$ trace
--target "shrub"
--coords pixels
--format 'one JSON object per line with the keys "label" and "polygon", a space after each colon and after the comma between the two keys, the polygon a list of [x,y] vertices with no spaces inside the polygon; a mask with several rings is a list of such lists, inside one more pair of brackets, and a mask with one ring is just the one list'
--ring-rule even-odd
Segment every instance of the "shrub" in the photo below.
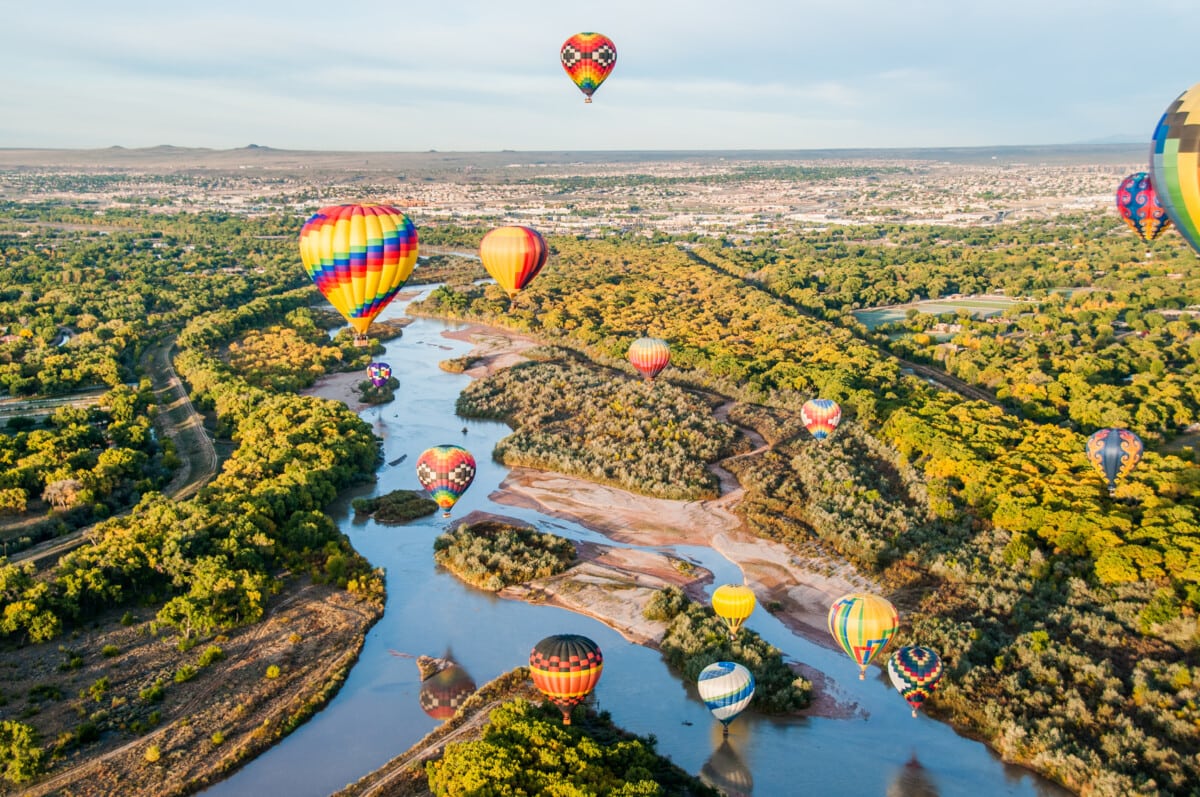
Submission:
{"label": "shrub", "polygon": [[161,752],[159,745],[150,745],[144,753],[144,760],[148,763],[155,763],[160,760]]}
{"label": "shrub", "polygon": [[177,683],[184,683],[194,678],[198,671],[198,670],[195,666],[188,664],[184,664],[178,669],[174,675],[174,681]]}
{"label": "shrub", "polygon": [[214,645],[209,645],[201,655],[198,660],[198,665],[203,668],[208,666],[215,662],[225,659],[225,653],[221,647]]}
{"label": "shrub", "polygon": [[277,665],[269,665],[264,676],[268,679],[274,679],[278,678],[281,673],[281,668]]}
{"label": "shrub", "polygon": [[120,648],[113,644],[107,644],[102,648],[101,653],[104,658],[111,658],[120,654]]}
{"label": "shrub", "polygon": [[435,560],[466,582],[482,589],[497,591],[507,586],[553,575],[564,571],[575,559],[574,545],[570,541],[552,534],[490,521],[486,521],[468,526],[464,524],[438,537],[434,542]]}

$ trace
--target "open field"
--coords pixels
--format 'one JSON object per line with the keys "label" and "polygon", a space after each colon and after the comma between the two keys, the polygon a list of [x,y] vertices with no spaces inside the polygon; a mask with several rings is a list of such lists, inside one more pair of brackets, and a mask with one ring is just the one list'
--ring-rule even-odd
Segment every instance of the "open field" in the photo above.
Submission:
{"label": "open field", "polygon": [[1018,300],[992,295],[946,299],[928,300],[907,304],[858,310],[851,313],[871,331],[882,324],[903,321],[910,309],[915,309],[922,313],[937,315],[965,310],[974,318],[980,319],[998,315],[1020,301]]}

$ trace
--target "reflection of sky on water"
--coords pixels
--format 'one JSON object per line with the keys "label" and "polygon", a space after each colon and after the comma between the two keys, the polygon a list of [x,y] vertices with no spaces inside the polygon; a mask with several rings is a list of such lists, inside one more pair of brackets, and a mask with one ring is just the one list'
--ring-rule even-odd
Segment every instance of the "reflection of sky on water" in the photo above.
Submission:
{"label": "reflection of sky on water", "polygon": [[[896,783],[916,750],[921,755],[922,774],[947,794],[1052,796],[1067,794],[1023,769],[1004,765],[984,746],[923,715],[915,720],[878,667],[872,667],[866,681],[857,681],[857,666],[841,653],[798,637],[760,606],[745,623],[788,656],[823,671],[837,700],[859,706],[854,718],[768,717],[747,710],[730,725],[730,751],[721,756],[720,726],[699,699],[694,686],[669,671],[658,652],[628,642],[600,622],[556,607],[504,600],[465,585],[432,562],[432,542],[442,530],[475,509],[507,515],[571,539],[617,544],[568,520],[545,518],[536,511],[494,504],[489,498],[508,471],[489,456],[494,444],[510,431],[502,423],[461,419],[453,414],[454,401],[470,377],[440,370],[438,361],[467,353],[471,345],[440,336],[452,324],[420,318],[388,345],[386,357],[401,385],[395,403],[362,411],[364,421],[384,423],[384,463],[406,456],[405,461],[378,470],[378,483],[349,490],[329,511],[363,555],[387,571],[387,612],[368,634],[360,659],[331,703],[280,744],[204,794],[217,796],[281,794],[325,796],[371,771],[408,748],[440,723],[422,710],[418,668],[389,654],[388,650],[437,656],[452,648],[455,659],[480,685],[526,662],[535,642],[554,633],[581,633],[595,640],[604,652],[605,670],[595,694],[599,709],[610,711],[615,722],[633,732],[658,738],[657,749],[691,773],[737,763],[760,795],[792,794],[801,783],[806,793],[878,797]],[[474,453],[478,467],[475,482],[453,509],[453,519],[444,521],[439,513],[396,527],[353,518],[348,506],[353,497],[419,488],[413,465],[421,450],[443,442],[462,445]],[[712,550],[698,545],[667,549],[714,572],[714,585],[742,582],[739,568]],[[399,315],[401,309],[389,306],[384,317]]]}

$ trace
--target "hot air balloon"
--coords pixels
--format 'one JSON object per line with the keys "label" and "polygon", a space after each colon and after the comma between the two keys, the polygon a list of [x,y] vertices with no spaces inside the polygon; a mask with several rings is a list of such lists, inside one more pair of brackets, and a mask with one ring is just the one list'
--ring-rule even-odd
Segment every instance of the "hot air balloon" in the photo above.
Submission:
{"label": "hot air balloon", "polygon": [[916,718],[918,709],[936,688],[943,674],[943,666],[940,658],[934,650],[920,646],[906,646],[896,650],[889,659],[887,666],[890,679],[894,687],[912,707],[912,716]]}
{"label": "hot air balloon", "polygon": [[304,268],[324,296],[347,320],[355,331],[355,345],[365,346],[368,342],[366,331],[371,322],[395,296],[412,271],[418,255],[418,239],[415,227],[402,211],[389,205],[349,204],[322,208],[305,223],[300,234],[299,246]]}
{"label": "hot air balloon", "polygon": [[823,441],[831,434],[840,422],[841,412],[839,405],[830,399],[817,398],[806,401],[801,409],[801,418],[806,428],[816,440]]}
{"label": "hot air balloon", "polygon": [[1141,459],[1144,447],[1139,437],[1128,429],[1106,428],[1094,433],[1087,439],[1085,451],[1087,458],[1101,473],[1107,480],[1109,494],[1115,493],[1117,479],[1128,475]]}
{"label": "hot air balloon", "polygon": [[529,283],[545,265],[548,252],[545,242],[541,235],[528,227],[518,226],[508,226],[495,229],[486,234],[480,243],[480,258],[487,271],[512,298]]}
{"label": "hot air balloon", "polygon": [[381,362],[373,362],[368,365],[367,370],[368,378],[375,387],[381,387],[387,384],[392,375],[392,370],[389,364]]}
{"label": "hot air balloon", "polygon": [[1147,172],[1138,172],[1128,176],[1119,185],[1116,196],[1116,204],[1123,221],[1147,244],[1170,225],[1170,221],[1153,188]]}
{"label": "hot air balloon", "polygon": [[712,606],[715,612],[725,623],[729,627],[731,639],[735,638],[742,624],[752,613],[756,605],[756,599],[752,589],[743,585],[726,584],[719,587],[714,591],[712,598]]}
{"label": "hot air balloon", "polygon": [[1150,181],[1171,222],[1193,249],[1200,253],[1200,82],[1182,93],[1165,111],[1153,134],[1150,162]]}
{"label": "hot air balloon", "polygon": [[603,669],[603,657],[599,648],[594,641],[581,635],[565,634],[546,637],[535,646],[530,655],[529,664],[534,685],[562,711],[564,725],[569,725],[571,710],[576,706],[583,703],[596,686]]}
{"label": "hot air balloon", "polygon": [[643,337],[636,340],[630,345],[627,355],[629,361],[642,375],[646,381],[651,381],[668,365],[670,358],[670,352],[668,344],[664,341],[656,338]]}
{"label": "hot air balloon", "polygon": [[419,703],[427,715],[438,720],[446,720],[453,716],[466,699],[476,692],[476,685],[468,672],[461,666],[456,663],[453,663],[420,682]]}
{"label": "hot air balloon", "polygon": [[601,34],[592,32],[582,32],[570,37],[561,47],[560,54],[562,65],[571,79],[584,94],[586,103],[591,103],[593,94],[611,73],[616,63],[617,53],[615,46],[611,39]]}
{"label": "hot air balloon", "polygon": [[473,456],[464,448],[454,445],[440,445],[428,449],[421,454],[416,465],[417,477],[424,488],[430,492],[432,498],[443,510],[443,517],[450,517],[450,510],[470,485],[476,475],[476,462]]}
{"label": "hot air balloon", "polygon": [[699,675],[697,685],[700,696],[710,711],[724,725],[724,735],[728,736],[728,723],[738,716],[748,705],[753,697],[755,689],[755,678],[745,666],[733,662],[719,661],[705,667]]}
{"label": "hot air balloon", "polygon": [[876,655],[885,648],[899,625],[898,612],[890,602],[876,595],[861,593],[853,593],[841,597],[831,605],[828,617],[828,624],[830,632],[846,654],[850,656],[860,666],[860,680],[864,680],[866,669]]}

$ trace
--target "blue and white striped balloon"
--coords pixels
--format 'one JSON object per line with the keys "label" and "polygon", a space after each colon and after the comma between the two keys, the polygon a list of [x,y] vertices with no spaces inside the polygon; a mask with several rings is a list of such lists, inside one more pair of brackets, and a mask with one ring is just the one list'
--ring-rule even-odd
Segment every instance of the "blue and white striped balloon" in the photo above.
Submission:
{"label": "blue and white striped balloon", "polygon": [[708,666],[700,673],[697,685],[700,696],[714,716],[726,726],[747,707],[753,697],[755,689],[754,677],[745,666],[732,662],[718,661]]}

